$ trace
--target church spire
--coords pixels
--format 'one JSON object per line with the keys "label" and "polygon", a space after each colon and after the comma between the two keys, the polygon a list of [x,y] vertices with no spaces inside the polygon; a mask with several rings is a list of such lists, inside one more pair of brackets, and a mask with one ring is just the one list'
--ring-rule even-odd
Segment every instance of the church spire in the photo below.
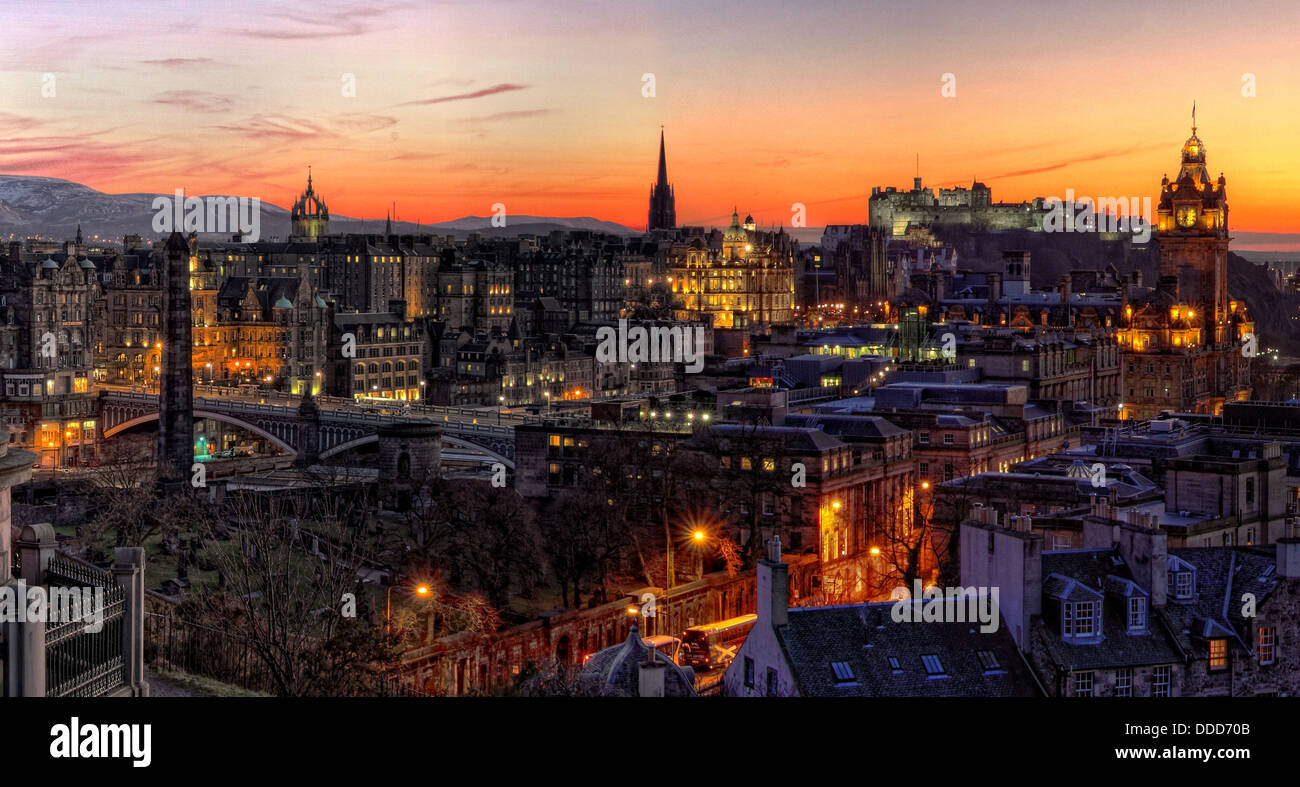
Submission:
{"label": "church spire", "polygon": [[676,227],[675,202],[674,192],[667,179],[666,155],[664,132],[661,125],[661,133],[657,179],[651,190],[647,228],[648,232],[659,230],[670,230]]}
{"label": "church spire", "polygon": [[667,177],[666,158],[664,134],[663,128],[661,125],[661,137],[658,164],[657,186],[666,187],[668,184]]}

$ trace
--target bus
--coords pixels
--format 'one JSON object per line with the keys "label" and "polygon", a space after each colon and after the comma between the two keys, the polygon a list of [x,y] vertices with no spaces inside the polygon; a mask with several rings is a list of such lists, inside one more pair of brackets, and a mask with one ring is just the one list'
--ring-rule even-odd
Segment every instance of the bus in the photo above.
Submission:
{"label": "bus", "polygon": [[748,614],[714,623],[695,626],[688,628],[683,635],[679,659],[683,666],[699,667],[705,669],[729,665],[757,619],[757,614]]}

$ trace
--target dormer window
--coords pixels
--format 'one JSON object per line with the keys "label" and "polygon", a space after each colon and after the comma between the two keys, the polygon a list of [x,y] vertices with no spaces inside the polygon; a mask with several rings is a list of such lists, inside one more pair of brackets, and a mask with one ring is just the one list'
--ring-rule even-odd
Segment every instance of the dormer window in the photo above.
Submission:
{"label": "dormer window", "polygon": [[1147,614],[1146,599],[1143,597],[1133,597],[1128,599],[1128,610],[1127,614],[1128,628],[1130,633],[1145,631],[1147,624]]}
{"label": "dormer window", "polygon": [[1063,635],[1067,638],[1090,638],[1100,635],[1100,623],[1101,603],[1097,601],[1080,601],[1070,602],[1063,602],[1064,611],[1063,622]]}
{"label": "dormer window", "polygon": [[1180,558],[1170,555],[1167,561],[1167,583],[1170,595],[1175,601],[1189,601],[1195,598],[1196,587],[1194,566]]}

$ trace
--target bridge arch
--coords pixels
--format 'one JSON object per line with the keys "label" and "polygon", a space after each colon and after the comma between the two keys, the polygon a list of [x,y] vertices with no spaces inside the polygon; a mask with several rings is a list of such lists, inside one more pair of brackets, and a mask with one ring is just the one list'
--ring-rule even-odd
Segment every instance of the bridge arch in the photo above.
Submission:
{"label": "bridge arch", "polygon": [[[298,454],[296,448],[274,434],[256,425],[229,415],[196,408],[193,413],[195,419],[210,419],[223,422],[252,432],[268,440],[287,453],[294,455]],[[159,421],[159,413],[155,411],[141,415],[118,424],[106,430],[103,434],[103,438],[107,439],[127,430],[146,423]]]}
{"label": "bridge arch", "polygon": [[[513,460],[479,444],[451,435],[444,433],[441,439],[443,445],[449,445],[461,448],[467,448],[482,454],[493,462],[498,462],[504,465],[509,469],[514,470],[515,465]],[[378,441],[378,433],[374,433],[346,441],[321,452],[320,456],[322,460],[355,448]]]}

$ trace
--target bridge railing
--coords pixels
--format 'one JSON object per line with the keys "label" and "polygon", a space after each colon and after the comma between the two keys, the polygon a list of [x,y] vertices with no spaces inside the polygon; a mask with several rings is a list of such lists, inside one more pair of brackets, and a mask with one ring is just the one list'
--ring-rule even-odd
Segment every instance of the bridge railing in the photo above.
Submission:
{"label": "bridge railing", "polygon": [[[255,397],[241,393],[226,394],[227,388],[204,386],[195,386],[195,404],[218,404],[222,407],[243,412],[253,412],[271,415],[294,409],[301,400],[301,396],[280,392],[266,392]],[[426,416],[445,422],[491,423],[505,426],[539,422],[543,418],[537,415],[513,413],[500,413],[493,409],[428,405],[412,402],[410,406],[412,417]],[[345,412],[353,419],[381,421],[395,420],[394,416],[371,412],[357,405],[350,398],[319,396],[313,398],[323,412]],[[135,402],[157,404],[158,394],[107,389],[112,399]],[[253,397],[260,401],[247,401]]]}
{"label": "bridge railing", "polygon": [[[429,408],[428,412],[413,413],[409,416],[396,416],[366,411],[359,408],[322,409],[323,421],[339,419],[351,423],[367,423],[385,425],[415,422],[436,424],[458,433],[471,433],[509,439],[513,433],[513,424],[529,422],[522,417],[503,417],[498,424],[496,412],[485,413],[471,408]],[[194,399],[195,409],[209,409],[248,415],[260,415],[283,419],[294,415],[297,407],[291,403],[277,404],[241,401],[236,398],[199,396]],[[157,404],[157,396],[146,393],[113,391],[113,399],[144,403]]]}

